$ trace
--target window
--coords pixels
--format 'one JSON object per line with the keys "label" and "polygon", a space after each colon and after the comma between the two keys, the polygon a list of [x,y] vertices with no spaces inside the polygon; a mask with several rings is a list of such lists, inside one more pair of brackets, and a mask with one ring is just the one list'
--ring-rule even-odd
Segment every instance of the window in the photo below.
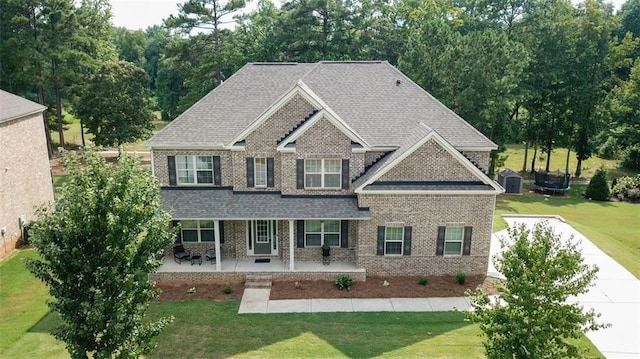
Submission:
{"label": "window", "polygon": [[444,248],[444,255],[461,255],[462,253],[464,234],[464,227],[446,227],[445,231]]}
{"label": "window", "polygon": [[305,162],[305,187],[310,188],[341,188],[341,159],[307,159]]}
{"label": "window", "polygon": [[255,187],[267,187],[267,163],[266,158],[254,158],[254,162]]}
{"label": "window", "polygon": [[403,245],[404,231],[404,227],[400,226],[388,226],[385,228],[384,247],[384,255],[403,255]]}
{"label": "window", "polygon": [[181,237],[183,242],[215,242],[215,222],[212,220],[181,220],[179,222],[181,226]]}
{"label": "window", "polygon": [[214,184],[213,165],[213,158],[210,156],[176,156],[176,171],[178,184]]}
{"label": "window", "polygon": [[319,221],[315,220],[305,221],[305,247],[319,247],[325,244],[331,247],[341,247],[340,228],[341,230],[340,221],[336,220]]}

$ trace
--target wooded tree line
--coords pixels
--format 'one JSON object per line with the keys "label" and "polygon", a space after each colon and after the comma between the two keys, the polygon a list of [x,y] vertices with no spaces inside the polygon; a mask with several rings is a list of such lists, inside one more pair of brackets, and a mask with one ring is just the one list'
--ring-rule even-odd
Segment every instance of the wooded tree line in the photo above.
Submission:
{"label": "wooded tree line", "polygon": [[[278,6],[268,0],[260,0],[256,9],[246,14],[244,0],[189,0],[177,5],[180,10],[162,23],[139,32],[109,26],[110,8],[107,0],[83,0],[79,4],[71,0],[0,0],[3,9],[0,15],[0,88],[47,103],[57,131],[63,126],[62,108],[81,117],[91,133],[107,131],[108,111],[101,122],[91,118],[91,109],[101,104],[93,104],[83,113],[81,104],[102,94],[89,86],[103,66],[113,69],[128,61],[136,66],[127,77],[114,70],[122,80],[140,81],[139,70],[146,72],[149,93],[138,89],[132,93],[162,113],[162,118],[170,121],[248,62],[277,61],[313,62],[324,60],[387,60],[502,147],[507,143],[523,143],[527,152],[521,170],[550,169],[548,153],[546,163],[535,163],[540,154],[561,146],[570,149],[566,157],[577,156],[578,168],[564,168],[579,177],[583,161],[596,153],[605,158],[619,158],[631,169],[640,169],[640,0],[628,0],[617,14],[603,0],[587,0],[575,5],[566,0],[289,0]],[[492,170],[500,160],[499,150],[492,155]]]}

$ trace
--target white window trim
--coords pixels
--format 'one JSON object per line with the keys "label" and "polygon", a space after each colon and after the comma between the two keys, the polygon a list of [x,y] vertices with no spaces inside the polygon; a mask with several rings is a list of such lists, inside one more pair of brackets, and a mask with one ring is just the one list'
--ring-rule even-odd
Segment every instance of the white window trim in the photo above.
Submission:
{"label": "white window trim", "polygon": [[[183,219],[177,221],[180,223],[183,221],[195,221],[197,224],[197,228],[184,228],[180,227],[181,243],[214,243],[216,234],[216,227],[214,219],[208,220],[197,220],[187,219]],[[191,231],[196,231],[198,236],[198,242],[192,241],[184,241],[184,230]],[[214,241],[202,241],[202,230],[213,231],[214,235]],[[214,226],[211,228],[201,228],[201,221],[210,221],[214,222]]]}
{"label": "white window trim", "polygon": [[[463,226],[446,226],[445,228],[445,232],[443,248],[443,256],[457,257],[462,256],[464,244],[465,231],[465,227]],[[447,240],[447,233],[450,228],[456,228],[456,229],[460,228],[462,229],[461,236],[460,240]],[[447,243],[460,243],[460,252],[458,253],[451,253],[447,254]]]}
{"label": "white window trim", "polygon": [[[323,246],[325,242],[325,234],[338,234],[338,245],[330,246],[332,248],[341,248],[342,244],[341,229],[341,221],[337,219],[338,225],[338,232],[329,232],[325,231],[325,221],[321,221],[320,232],[308,232],[307,227],[308,229],[307,222],[310,222],[305,219],[305,231],[304,235],[305,247],[314,248],[319,248]],[[321,242],[319,246],[315,245],[307,245],[307,234],[320,234]]]}
{"label": "white window trim", "polygon": [[[265,157],[255,157],[254,160],[254,187],[259,188],[265,188],[267,187],[268,177],[267,162],[267,158]],[[264,162],[263,167],[264,165],[264,184],[259,184],[258,181],[258,160],[263,160]]]}
{"label": "white window trim", "polygon": [[[341,159],[335,158],[310,158],[304,160],[304,185],[305,189],[312,189],[310,190],[319,189],[327,189],[338,190],[342,188],[342,163]],[[320,174],[321,178],[321,185],[318,187],[312,187],[307,185],[307,174]],[[329,174],[334,175],[339,175],[338,185],[334,187],[329,187],[325,186],[325,176]],[[307,161],[321,161],[320,172],[307,172]],[[338,172],[327,172],[325,169],[325,161],[338,161],[339,165],[339,169]]]}
{"label": "white window trim", "polygon": [[[177,185],[186,185],[190,186],[197,185],[213,185],[215,182],[215,175],[214,170],[213,157],[208,155],[176,155],[176,179]],[[211,159],[211,164],[212,166],[211,171],[211,175],[212,181],[205,183],[198,183],[198,171],[209,171],[207,170],[197,170],[197,157],[207,157]],[[180,172],[193,172],[194,179],[194,183],[186,183],[180,181]],[[188,162],[191,162],[192,168],[186,170],[178,168],[178,157],[186,157]]]}
{"label": "white window trim", "polygon": [[[384,246],[384,255],[386,256],[390,256],[394,257],[399,256],[403,256],[404,254],[404,226],[396,225],[387,225],[386,227],[385,225]],[[390,228],[400,228],[402,232],[401,231],[401,236],[399,241],[397,240],[387,240],[387,230]],[[395,243],[400,242],[401,246],[400,245],[401,250],[399,254],[394,253],[392,254],[387,254],[387,243],[390,242]]]}

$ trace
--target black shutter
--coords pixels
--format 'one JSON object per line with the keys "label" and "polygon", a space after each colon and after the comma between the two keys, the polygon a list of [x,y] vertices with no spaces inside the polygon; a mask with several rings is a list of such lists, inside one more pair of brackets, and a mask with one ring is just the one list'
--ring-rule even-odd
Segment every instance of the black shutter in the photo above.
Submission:
{"label": "black shutter", "polygon": [[213,156],[213,160],[214,180],[214,185],[218,186],[222,184],[221,181],[221,165],[220,156]]}
{"label": "black shutter", "polygon": [[173,186],[177,185],[177,180],[176,169],[175,156],[169,156],[167,157],[168,161],[169,182],[170,183],[168,184]]}
{"label": "black shutter", "polygon": [[349,159],[342,159],[342,189],[349,189],[350,184]]}
{"label": "black shutter", "polygon": [[410,226],[405,226],[404,228],[403,255],[406,256],[410,256],[411,254],[412,238],[412,227]]}
{"label": "black shutter", "polygon": [[267,187],[274,187],[275,183],[274,178],[274,158],[270,157],[266,159],[267,177]]}
{"label": "black shutter", "polygon": [[246,175],[247,187],[254,187],[254,158],[252,157],[246,157]]}
{"label": "black shutter", "polygon": [[472,227],[470,226],[465,226],[464,229],[463,250],[463,255],[470,255],[471,244],[472,236]]}
{"label": "black shutter", "polygon": [[[179,229],[176,233],[176,238],[174,242],[175,243],[181,243],[182,241],[181,232]],[[175,220],[173,221],[172,222],[172,228],[175,230],[177,226],[178,228],[179,223],[180,222]]]}
{"label": "black shutter", "polygon": [[349,228],[349,222],[346,220],[342,220],[341,223],[341,248],[348,248],[349,246],[348,242]]}
{"label": "black shutter", "polygon": [[305,244],[304,237],[304,233],[305,229],[304,222],[303,220],[298,220],[297,223],[297,248],[304,248]]}
{"label": "black shutter", "polygon": [[297,159],[296,162],[296,179],[297,189],[304,189],[304,168],[305,162],[304,164],[304,159]]}
{"label": "black shutter", "polygon": [[385,237],[385,226],[378,226],[377,229],[377,255],[384,255]]}
{"label": "black shutter", "polygon": [[224,239],[224,225],[223,221],[218,221],[219,229],[220,243],[223,244],[225,240]]}
{"label": "black shutter", "polygon": [[445,255],[444,254],[444,244],[446,227],[444,226],[439,226],[438,229],[437,239],[436,248],[436,255],[441,256]]}

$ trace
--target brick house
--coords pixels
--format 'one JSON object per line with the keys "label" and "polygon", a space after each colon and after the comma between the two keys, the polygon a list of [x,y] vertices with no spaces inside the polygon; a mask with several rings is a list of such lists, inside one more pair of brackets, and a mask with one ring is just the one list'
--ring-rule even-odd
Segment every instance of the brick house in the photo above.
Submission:
{"label": "brick house", "polygon": [[0,246],[0,259],[12,251],[21,235],[23,226],[34,217],[34,207],[45,202],[53,201],[53,189],[43,119],[44,106],[0,89],[0,238],[2,242]]}
{"label": "brick house", "polygon": [[[239,262],[251,262],[255,258],[269,258],[276,264],[268,270],[278,276],[307,278],[335,272],[349,272],[361,280],[367,275],[430,275],[453,274],[462,271],[471,274],[487,273],[495,197],[504,190],[484,173],[489,164],[489,153],[496,145],[387,62],[321,62],[317,63],[249,63],[182,114],[147,142],[151,149],[153,173],[160,183],[165,207],[173,212],[174,225],[180,223],[178,241],[197,255],[210,248],[219,254],[214,262],[196,270],[222,274],[261,271],[254,266],[240,268]],[[322,267],[322,244],[331,246],[331,265]]]}

